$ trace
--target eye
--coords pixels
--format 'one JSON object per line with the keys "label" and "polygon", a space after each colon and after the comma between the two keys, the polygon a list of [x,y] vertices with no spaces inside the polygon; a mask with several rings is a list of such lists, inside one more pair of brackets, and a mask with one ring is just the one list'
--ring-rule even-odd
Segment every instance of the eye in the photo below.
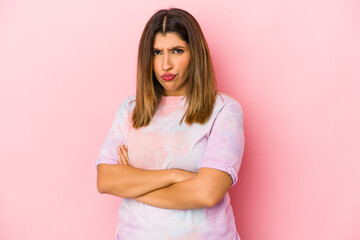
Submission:
{"label": "eye", "polygon": [[[184,52],[183,50],[179,49],[174,49],[173,52],[180,54]],[[160,51],[158,50],[154,50],[153,53],[153,55],[159,55]]]}
{"label": "eye", "polygon": [[153,55],[158,55],[156,54],[160,51],[158,50],[154,50],[153,53]]}
{"label": "eye", "polygon": [[181,53],[180,54],[184,52],[183,50],[179,49],[174,49],[174,51],[181,51],[177,53]]}

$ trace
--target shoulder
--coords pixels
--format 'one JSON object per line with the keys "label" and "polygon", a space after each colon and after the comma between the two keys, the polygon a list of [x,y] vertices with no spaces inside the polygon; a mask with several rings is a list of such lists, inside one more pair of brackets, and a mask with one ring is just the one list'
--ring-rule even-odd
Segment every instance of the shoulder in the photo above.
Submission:
{"label": "shoulder", "polygon": [[131,100],[135,100],[136,99],[136,95],[134,94],[127,97],[129,98],[127,99]]}
{"label": "shoulder", "polygon": [[136,95],[132,95],[127,97],[121,102],[121,103],[117,110],[117,113],[120,114],[124,114],[130,111],[134,108],[136,100]]}
{"label": "shoulder", "polygon": [[230,113],[243,115],[243,110],[241,104],[233,97],[225,93],[218,91],[216,99],[215,110],[217,112],[228,112]]}
{"label": "shoulder", "polygon": [[126,100],[127,102],[127,104],[129,107],[133,105],[135,106],[136,100],[136,95],[130,95],[132,96],[128,96]]}

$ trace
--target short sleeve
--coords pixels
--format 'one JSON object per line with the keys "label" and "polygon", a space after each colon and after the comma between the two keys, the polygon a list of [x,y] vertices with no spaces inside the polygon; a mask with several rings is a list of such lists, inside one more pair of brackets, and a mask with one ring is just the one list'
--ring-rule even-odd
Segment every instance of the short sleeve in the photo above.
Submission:
{"label": "short sleeve", "polygon": [[128,106],[130,97],[128,97],[119,107],[116,112],[115,117],[106,137],[105,141],[102,146],[98,157],[95,162],[96,169],[99,164],[103,163],[110,164],[117,164],[118,154],[116,148],[118,146],[122,143],[126,144],[126,139],[128,120]]}
{"label": "short sleeve", "polygon": [[237,177],[240,167],[244,150],[245,138],[244,140],[243,121],[243,113],[240,103],[233,101],[225,104],[218,113],[215,119],[208,135],[208,140],[205,153],[200,163],[199,168],[203,167],[214,168],[225,172],[229,174],[233,180],[232,187],[237,181]]}

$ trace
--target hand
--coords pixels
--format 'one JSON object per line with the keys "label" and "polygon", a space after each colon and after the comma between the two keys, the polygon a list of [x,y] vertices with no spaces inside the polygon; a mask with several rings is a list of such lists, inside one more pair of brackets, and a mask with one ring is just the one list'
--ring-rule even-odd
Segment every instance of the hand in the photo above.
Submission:
{"label": "hand", "polygon": [[197,176],[197,173],[187,171],[179,169],[174,169],[175,173],[175,177],[174,179],[175,183],[178,182],[184,181]]}
{"label": "hand", "polygon": [[126,166],[131,166],[128,155],[128,151],[127,146],[125,146],[122,142],[117,148],[118,155],[119,157],[117,162],[119,163],[117,164],[128,165]]}

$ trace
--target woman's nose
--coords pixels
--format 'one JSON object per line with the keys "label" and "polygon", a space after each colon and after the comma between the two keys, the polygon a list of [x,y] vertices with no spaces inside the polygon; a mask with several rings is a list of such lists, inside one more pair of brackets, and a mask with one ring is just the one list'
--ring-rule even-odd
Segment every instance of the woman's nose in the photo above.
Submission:
{"label": "woman's nose", "polygon": [[162,68],[164,69],[162,70],[166,70],[165,71],[172,68],[173,67],[170,54],[166,53],[164,55]]}

